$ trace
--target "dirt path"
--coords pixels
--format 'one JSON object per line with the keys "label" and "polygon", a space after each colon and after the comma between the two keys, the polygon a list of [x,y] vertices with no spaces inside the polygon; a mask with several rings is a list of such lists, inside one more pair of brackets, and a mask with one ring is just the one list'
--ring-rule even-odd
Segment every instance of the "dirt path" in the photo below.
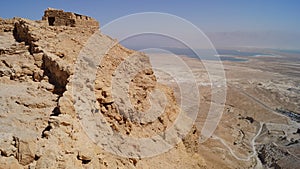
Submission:
{"label": "dirt path", "polygon": [[245,158],[241,157],[240,157],[234,153],[234,152],[231,148],[231,147],[227,145],[228,144],[224,141],[225,140],[215,135],[212,136],[212,139],[215,139],[220,141],[229,151],[232,156],[238,160],[244,161],[248,161],[253,157],[257,155],[257,153],[255,147],[255,143],[256,145],[255,141],[256,139],[260,134],[262,130],[262,127],[264,123],[260,122],[260,126],[258,131],[257,132],[257,133],[253,138],[250,143],[250,144],[252,148],[252,154]]}
{"label": "dirt path", "polygon": [[[255,157],[257,162],[255,169],[256,168],[262,168],[262,163],[261,165],[260,161],[257,156],[257,152],[255,147],[257,138],[260,134],[262,130],[262,126],[266,123],[262,122],[259,122],[260,125],[255,136],[252,139],[250,143],[250,145],[252,148],[252,154],[246,157],[242,157],[235,154],[234,150],[221,138],[215,135],[212,136],[212,139],[215,139],[220,141],[229,151],[232,156],[238,160],[243,161],[247,161],[251,160],[251,158]],[[277,113],[277,112],[267,105],[258,99],[251,95],[247,93],[242,89],[232,85],[227,85],[233,88],[242,94],[255,102],[267,110],[268,110],[271,112],[277,114],[275,115],[286,116]]]}

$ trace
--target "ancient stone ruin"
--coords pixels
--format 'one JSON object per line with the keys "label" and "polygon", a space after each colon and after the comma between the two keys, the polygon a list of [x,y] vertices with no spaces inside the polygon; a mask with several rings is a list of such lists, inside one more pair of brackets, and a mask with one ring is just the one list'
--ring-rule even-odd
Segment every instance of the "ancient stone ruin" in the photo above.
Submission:
{"label": "ancient stone ruin", "polygon": [[54,8],[47,8],[49,9],[45,10],[44,15],[42,19],[48,21],[49,26],[59,26],[84,27],[99,27],[99,22],[92,18],[87,16],[74,13],[70,12],[66,12],[62,10],[52,9]]}

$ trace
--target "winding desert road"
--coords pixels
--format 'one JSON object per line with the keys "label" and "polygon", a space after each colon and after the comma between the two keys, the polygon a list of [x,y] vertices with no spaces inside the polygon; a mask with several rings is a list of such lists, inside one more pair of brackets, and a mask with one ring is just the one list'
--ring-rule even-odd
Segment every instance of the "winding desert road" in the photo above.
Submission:
{"label": "winding desert road", "polygon": [[257,133],[252,139],[250,143],[250,144],[252,148],[252,154],[245,158],[244,158],[237,156],[231,148],[232,147],[228,146],[226,142],[221,138],[215,135],[212,136],[212,139],[214,139],[218,140],[228,149],[232,156],[236,158],[238,160],[244,161],[248,161],[253,157],[257,155],[257,153],[255,147],[255,143],[256,145],[255,141],[256,139],[260,134],[262,130],[262,127],[264,123],[260,122],[260,126],[257,132]]}
{"label": "winding desert road", "polygon": [[[256,163],[256,168],[262,168],[262,163],[261,165],[260,161],[257,156],[257,152],[255,147],[257,138],[260,134],[262,130],[262,128],[265,123],[263,122],[259,122],[259,127],[256,134],[252,139],[250,143],[250,144],[252,148],[252,153],[246,157],[242,157],[235,154],[234,150],[221,138],[215,135],[212,136],[212,139],[219,140],[229,151],[232,156],[238,160],[244,161],[248,161],[252,159],[250,158],[256,158],[257,164]],[[252,100],[267,110],[268,110],[271,112],[276,114],[277,115],[283,116],[286,117],[283,115],[278,113],[270,107],[258,99],[251,95],[247,93],[242,89],[232,85],[227,85],[229,86],[242,94],[248,98]]]}

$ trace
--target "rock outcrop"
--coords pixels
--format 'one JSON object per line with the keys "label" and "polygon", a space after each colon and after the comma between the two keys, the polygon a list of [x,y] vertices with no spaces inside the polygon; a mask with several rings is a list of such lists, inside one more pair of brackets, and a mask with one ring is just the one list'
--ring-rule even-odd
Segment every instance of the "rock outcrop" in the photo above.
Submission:
{"label": "rock outcrop", "polygon": [[[60,10],[47,9],[42,21],[33,21],[21,18],[16,18],[9,20],[0,20],[0,39],[1,43],[0,50],[0,126],[0,168],[184,168],[206,168],[205,162],[192,146],[197,144],[197,138],[192,135],[198,132],[191,132],[184,143],[180,142],[172,149],[164,154],[145,159],[120,157],[104,150],[89,138],[82,127],[80,120],[74,106],[75,101],[73,89],[75,66],[80,52],[93,33],[98,33],[102,47],[106,46],[110,49],[103,54],[103,58],[97,67],[96,78],[94,83],[97,106],[93,113],[101,113],[109,124],[112,130],[126,136],[139,137],[149,137],[158,134],[171,127],[179,112],[172,90],[166,86],[157,83],[148,58],[142,53],[127,49],[118,44],[117,41],[99,32],[99,23],[92,18]],[[128,95],[134,109],[125,109],[126,105],[117,105],[118,100],[114,100],[112,89],[112,80],[119,65],[126,60],[130,60],[129,64],[139,65],[139,68],[147,68],[137,73],[133,79],[128,84],[130,88]],[[142,120],[133,116],[140,111],[145,111],[150,108],[149,93],[157,89],[164,91],[167,101],[165,112],[151,122]],[[118,80],[116,84],[125,83],[123,78]],[[118,151],[127,151],[122,149]]]}

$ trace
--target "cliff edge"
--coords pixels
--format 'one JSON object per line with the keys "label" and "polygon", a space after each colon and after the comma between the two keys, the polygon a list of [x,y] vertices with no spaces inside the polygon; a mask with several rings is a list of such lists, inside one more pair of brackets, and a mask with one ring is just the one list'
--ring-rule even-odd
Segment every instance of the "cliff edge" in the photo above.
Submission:
{"label": "cliff edge", "polygon": [[[151,67],[149,59],[145,54],[127,49],[121,45],[115,40],[99,32],[99,23],[91,17],[49,8],[45,12],[42,21],[33,21],[22,18],[0,19],[0,93],[0,113],[0,168],[142,168],[206,168],[205,162],[193,147],[197,145],[198,132],[192,130],[184,142],[180,142],[168,152],[148,158],[131,158],[118,156],[111,152],[106,151],[91,140],[84,130],[74,106],[76,99],[73,92],[75,66],[78,60],[78,56],[91,36],[97,33],[100,46],[105,52],[101,53],[102,60],[97,65],[93,91],[96,98],[95,102],[97,106],[91,113],[100,113],[108,123],[112,131],[117,132],[125,136],[136,137],[149,137],[158,134],[171,127],[176,117],[180,111],[176,103],[173,91],[168,87],[158,83]],[[157,89],[164,91],[168,101],[163,114],[150,122],[144,121],[136,121],[131,110],[121,112],[113,97],[112,88],[112,81],[116,70],[122,62],[129,59],[131,64],[138,65],[139,68],[148,68],[138,72],[130,82],[129,96],[131,103],[136,110],[144,111],[150,108],[149,93]],[[120,146],[116,154],[126,152],[125,148]],[[124,79],[119,79],[118,84],[124,83]]]}

